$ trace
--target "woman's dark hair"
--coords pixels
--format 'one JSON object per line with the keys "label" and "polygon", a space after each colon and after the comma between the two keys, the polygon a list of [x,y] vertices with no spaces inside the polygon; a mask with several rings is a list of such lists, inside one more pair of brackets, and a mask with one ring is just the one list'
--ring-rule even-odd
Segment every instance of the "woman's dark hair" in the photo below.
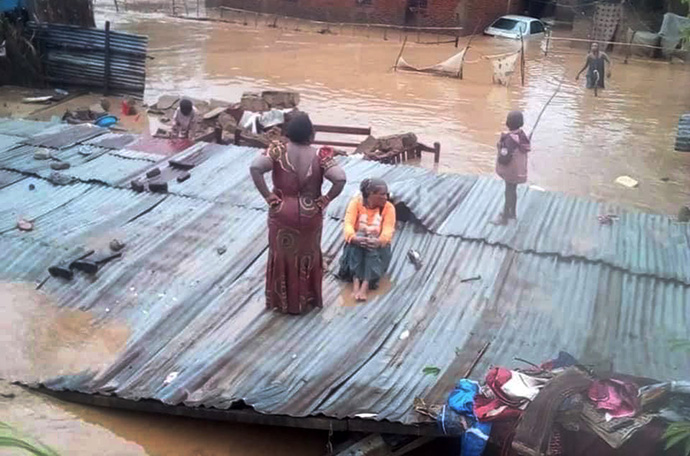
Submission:
{"label": "woman's dark hair", "polygon": [[377,178],[367,178],[362,181],[360,185],[360,190],[365,201],[369,195],[378,189],[384,189],[387,191],[388,188],[386,183],[383,179]]}
{"label": "woman's dark hair", "polygon": [[306,113],[298,113],[287,123],[286,135],[291,142],[298,144],[309,144],[312,140],[314,132],[312,123],[309,117]]}
{"label": "woman's dark hair", "polygon": [[183,115],[188,116],[192,111],[193,107],[193,103],[188,99],[182,99],[179,104],[180,110]]}
{"label": "woman's dark hair", "polygon": [[506,126],[511,130],[516,130],[520,128],[524,125],[524,120],[522,112],[518,111],[510,111],[507,117]]}

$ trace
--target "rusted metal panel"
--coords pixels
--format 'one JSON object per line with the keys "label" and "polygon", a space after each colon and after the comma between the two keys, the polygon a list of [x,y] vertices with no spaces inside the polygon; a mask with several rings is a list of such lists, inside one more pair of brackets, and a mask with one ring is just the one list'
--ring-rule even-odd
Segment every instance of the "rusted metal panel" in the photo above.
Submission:
{"label": "rusted metal panel", "polygon": [[[487,342],[491,342],[470,376],[480,378],[491,364],[514,366],[515,355],[538,363],[564,349],[583,360],[610,359],[616,371],[664,379],[688,378],[690,371],[685,355],[668,349],[668,340],[690,338],[685,316],[690,314],[690,284],[682,279],[688,261],[681,254],[688,228],[668,224],[663,217],[624,211],[614,226],[599,226],[595,215],[610,207],[574,197],[522,190],[519,223],[500,228],[487,223],[502,201],[501,183],[487,178],[436,174],[420,168],[382,165],[355,159],[339,159],[350,179],[346,193],[329,207],[321,240],[326,268],[323,286],[324,308],[296,318],[264,310],[267,233],[265,205],[252,187],[247,168],[258,150],[227,146],[192,168],[190,180],[171,186],[171,195],[140,194],[111,186],[79,184],[57,187],[32,176],[0,189],[0,247],[12,255],[0,259],[0,270],[7,280],[41,280],[49,262],[75,246],[118,238],[127,243],[123,257],[107,265],[95,278],[78,275],[70,282],[51,277],[42,287],[59,306],[90,311],[97,322],[116,320],[131,328],[130,340],[114,361],[99,371],[59,375],[44,384],[52,390],[79,392],[93,397],[93,402],[113,406],[143,405],[144,409],[223,419],[243,419],[319,428],[327,424],[370,432],[426,433],[427,420],[412,410],[414,397],[422,397],[429,403],[441,403]],[[389,273],[391,285],[362,305],[348,301],[348,288],[335,277],[343,246],[342,221],[345,206],[363,178],[380,175],[390,183],[395,203],[410,210],[413,222],[398,225]],[[107,166],[88,167],[102,159],[112,160],[110,152],[80,166],[80,179],[107,179]],[[36,221],[35,231],[20,234],[14,226],[20,213]],[[422,267],[418,271],[406,256],[411,248],[421,253]],[[440,368],[439,376],[424,374],[427,365]],[[238,417],[238,406],[253,408]],[[375,414],[371,419],[357,419],[360,413]]]}
{"label": "rusted metal panel", "polygon": [[[28,23],[27,33],[42,51],[42,58],[48,79],[54,82],[76,86],[101,88],[106,87],[115,93],[142,96],[145,88],[146,58],[148,37],[119,32],[110,31],[107,44],[105,31],[93,28],[82,28],[68,25],[41,23]],[[106,83],[106,55],[109,55],[109,74]]]}
{"label": "rusted metal panel", "polygon": [[24,141],[24,144],[57,149],[64,149],[86,141],[90,139],[108,132],[109,130],[89,124],[83,124],[79,125],[72,125],[68,127],[61,126],[52,128],[30,137]]}

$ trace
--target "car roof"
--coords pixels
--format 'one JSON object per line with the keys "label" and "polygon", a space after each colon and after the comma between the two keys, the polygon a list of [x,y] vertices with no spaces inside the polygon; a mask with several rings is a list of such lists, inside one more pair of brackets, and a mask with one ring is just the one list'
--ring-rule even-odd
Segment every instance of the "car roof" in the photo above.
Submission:
{"label": "car roof", "polygon": [[519,15],[504,15],[497,19],[509,19],[518,21],[525,22],[539,21],[539,19],[531,17]]}

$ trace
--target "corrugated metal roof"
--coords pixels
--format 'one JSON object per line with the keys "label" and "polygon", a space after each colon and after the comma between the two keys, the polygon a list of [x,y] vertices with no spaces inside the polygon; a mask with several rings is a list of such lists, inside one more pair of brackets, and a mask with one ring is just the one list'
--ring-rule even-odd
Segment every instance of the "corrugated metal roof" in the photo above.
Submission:
{"label": "corrugated metal roof", "polygon": [[[70,125],[68,128],[61,125],[54,127],[32,136],[26,139],[24,143],[28,145],[58,149],[62,149],[70,147],[108,132],[106,129],[89,124],[81,124],[79,125]],[[0,130],[2,129],[2,125],[0,125]]]}
{"label": "corrugated metal roof", "polygon": [[[0,154],[0,168],[30,174],[36,174],[46,177],[52,172],[51,164],[58,160],[69,163],[71,167],[76,167],[107,152],[107,149],[99,148],[95,146],[85,145],[79,145],[60,150],[28,145],[19,145]],[[39,160],[35,159],[33,154],[40,149],[44,149],[55,159]]]}
{"label": "corrugated metal roof", "polygon": [[[60,306],[92,311],[97,322],[122,321],[132,330],[127,346],[105,370],[57,377],[45,383],[50,389],[114,395],[131,400],[150,398],[166,403],[227,409],[240,400],[264,414],[340,418],[375,412],[377,419],[411,424],[422,420],[411,409],[417,395],[432,403],[442,401],[485,343],[492,342],[471,376],[480,378],[491,364],[514,365],[514,355],[537,363],[565,349],[584,360],[611,359],[617,371],[665,379],[688,378],[690,370],[685,354],[668,350],[670,339],[690,338],[690,283],[687,278],[688,227],[656,215],[628,212],[602,204],[558,194],[521,190],[519,223],[500,228],[487,223],[498,211],[502,196],[501,182],[474,176],[437,175],[425,169],[341,159],[350,179],[345,195],[353,194],[362,178],[377,175],[389,181],[396,203],[405,205],[419,223],[400,223],[396,235],[389,287],[365,304],[354,305],[344,298],[347,288],[334,277],[343,244],[340,222],[347,196],[334,202],[324,223],[322,244],[328,268],[324,282],[324,309],[296,318],[264,310],[264,274],[267,244],[266,213],[246,170],[256,150],[227,146],[193,169],[189,181],[171,183],[169,195],[135,193],[127,189],[83,183],[57,187],[32,176],[0,189],[0,248],[10,254],[0,257],[0,274],[6,280],[43,281],[47,267],[77,245],[104,247],[112,237],[126,241],[124,257],[105,266],[95,278],[79,274],[71,282],[50,278],[42,287]],[[108,154],[77,167],[81,179],[106,182],[111,160],[137,161]],[[19,232],[14,228],[20,212],[36,222],[34,232]],[[622,216],[613,226],[599,226],[596,215],[615,211]],[[405,256],[411,247],[422,253],[423,267],[417,271]],[[424,366],[439,366],[440,376],[423,375]],[[163,382],[172,371],[179,374],[173,382]]]}
{"label": "corrugated metal roof", "polygon": [[111,149],[121,149],[138,139],[138,136],[134,134],[122,133],[107,133],[85,142],[88,144]]}
{"label": "corrugated metal roof", "polygon": [[0,234],[16,229],[16,225],[19,218],[23,218],[27,220],[33,220],[60,207],[84,193],[92,187],[87,184],[75,184],[64,186],[56,186],[40,178],[29,177],[1,189],[0,194]]}
{"label": "corrugated metal roof", "polygon": [[16,119],[7,118],[3,119],[0,119],[0,133],[7,135],[11,135],[23,137],[29,137],[44,131],[48,128],[55,127],[64,129],[70,126],[67,124],[62,124],[51,122],[27,120],[25,119]]}
{"label": "corrugated metal roof", "polygon": [[0,151],[2,151],[11,148],[21,141],[21,138],[16,136],[12,136],[1,134],[0,135]]}
{"label": "corrugated metal roof", "polygon": [[0,188],[5,187],[25,178],[23,174],[11,171],[0,170]]}
{"label": "corrugated metal roof", "polygon": [[63,171],[63,173],[85,182],[92,181],[100,182],[114,186],[119,185],[128,186],[129,179],[139,174],[152,166],[152,162],[148,160],[125,158],[116,154],[107,153],[101,155],[78,166]]}
{"label": "corrugated metal roof", "polygon": [[[43,51],[41,55],[43,64],[46,69],[48,79],[57,82],[81,86],[103,88],[106,82],[106,55],[109,55],[109,73],[107,77],[109,88],[117,93],[132,94],[139,96],[143,95],[145,86],[146,60],[148,37],[120,32],[110,31],[107,39],[105,30],[58,24],[39,24],[31,22],[26,25],[26,33]],[[106,51],[106,40],[109,45]]]}
{"label": "corrugated metal roof", "polygon": [[681,116],[679,120],[678,129],[675,145],[675,150],[683,152],[690,152],[690,112]]}

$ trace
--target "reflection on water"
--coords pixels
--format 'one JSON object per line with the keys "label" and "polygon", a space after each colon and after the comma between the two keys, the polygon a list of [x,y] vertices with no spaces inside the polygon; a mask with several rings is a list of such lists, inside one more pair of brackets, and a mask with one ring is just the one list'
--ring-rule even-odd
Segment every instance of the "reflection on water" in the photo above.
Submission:
{"label": "reflection on water", "polygon": [[[551,190],[617,201],[652,210],[673,213],[690,198],[690,155],[673,152],[673,143],[679,114],[690,109],[690,71],[686,65],[635,61],[625,65],[616,60],[608,87],[598,98],[573,79],[585,56],[568,48],[544,58],[537,41],[527,43],[527,75],[524,89],[516,76],[510,89],[491,84],[490,63],[481,57],[519,48],[519,42],[483,36],[474,40],[462,80],[391,71],[401,44],[398,37],[389,38],[307,33],[250,25],[188,21],[153,15],[107,15],[116,29],[149,35],[152,60],[148,66],[146,99],[152,101],[164,93],[177,92],[196,97],[238,100],[243,91],[270,88],[291,88],[302,93],[302,108],[320,123],[372,126],[375,136],[413,130],[425,143],[442,142],[440,171],[492,174],[497,135],[510,108],[524,109],[528,130],[562,78],[563,87],[544,116],[535,135],[530,165],[530,183]],[[426,45],[408,42],[404,55],[411,64],[431,64],[446,59],[456,51],[452,44]],[[629,175],[640,181],[639,189],[629,190],[612,183],[620,175]],[[424,156],[423,166],[432,166],[432,156]]]}

